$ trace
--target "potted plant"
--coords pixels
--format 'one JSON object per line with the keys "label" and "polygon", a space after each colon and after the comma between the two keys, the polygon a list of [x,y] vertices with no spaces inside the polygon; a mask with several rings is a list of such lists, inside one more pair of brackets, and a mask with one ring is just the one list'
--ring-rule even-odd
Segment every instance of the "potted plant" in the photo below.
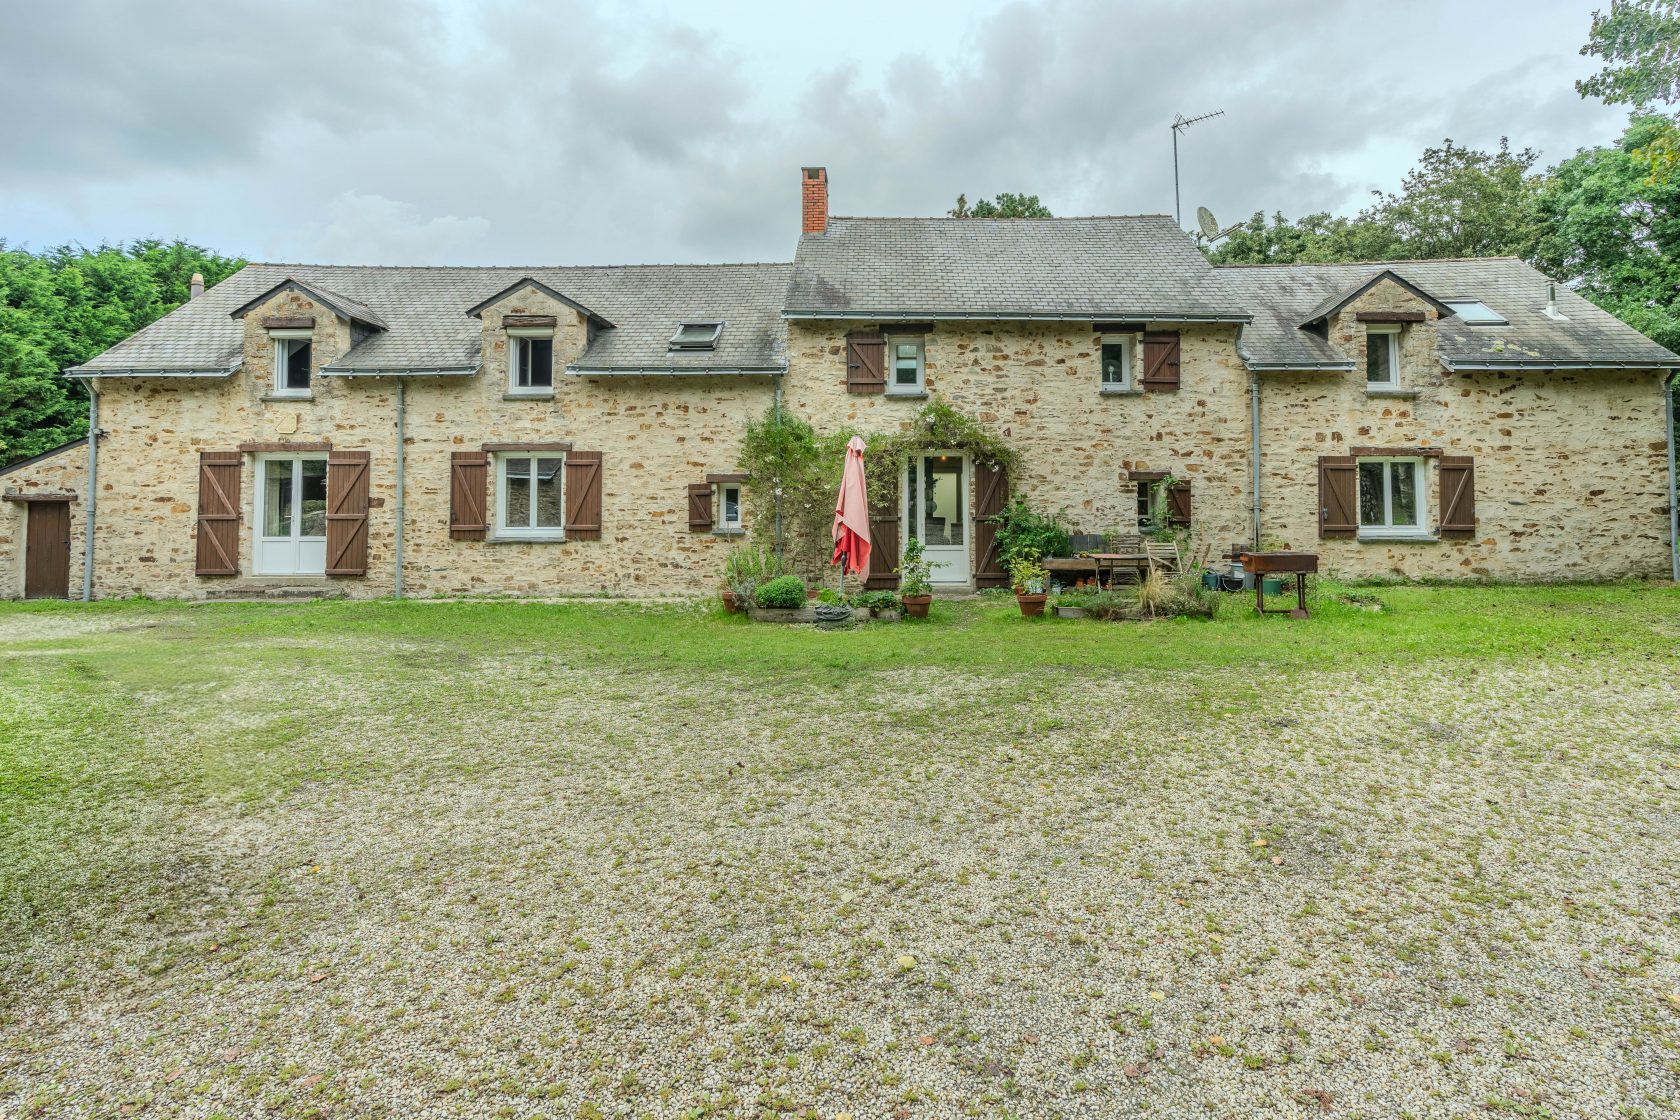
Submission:
{"label": "potted plant", "polygon": [[732,612],[743,613],[754,603],[756,591],[759,585],[784,573],[783,566],[775,554],[758,547],[742,544],[731,551],[725,561],[722,597],[725,609]]}
{"label": "potted plant", "polygon": [[898,567],[893,570],[900,576],[900,597],[907,615],[912,618],[926,619],[932,598],[931,563],[925,558],[923,545],[917,537],[910,537],[906,541],[902,558]]}
{"label": "potted plant", "polygon": [[1047,598],[1046,586],[1049,574],[1047,569],[1040,561],[1037,552],[1026,552],[1017,557],[1010,569],[1011,582],[1023,617],[1037,617],[1042,616]]}

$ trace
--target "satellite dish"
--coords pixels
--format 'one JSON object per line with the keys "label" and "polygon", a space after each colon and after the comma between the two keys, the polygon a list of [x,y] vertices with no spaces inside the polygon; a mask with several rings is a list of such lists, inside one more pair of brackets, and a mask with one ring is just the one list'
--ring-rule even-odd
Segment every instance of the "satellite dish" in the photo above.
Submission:
{"label": "satellite dish", "polygon": [[1197,211],[1197,218],[1199,227],[1203,235],[1211,240],[1219,236],[1220,230],[1216,219],[1212,212],[1205,206],[1198,206]]}

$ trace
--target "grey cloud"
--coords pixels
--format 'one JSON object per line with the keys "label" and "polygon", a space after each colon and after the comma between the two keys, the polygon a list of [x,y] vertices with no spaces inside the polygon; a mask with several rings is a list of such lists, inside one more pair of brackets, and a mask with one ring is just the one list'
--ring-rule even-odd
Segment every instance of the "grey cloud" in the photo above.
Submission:
{"label": "grey cloud", "polygon": [[[1175,112],[1227,111],[1183,139],[1184,209],[1207,203],[1228,222],[1257,210],[1357,209],[1372,187],[1392,188],[1427,142],[1493,143],[1502,132],[1554,155],[1613,136],[1619,115],[1578,101],[1569,85],[1587,18],[1544,13],[1511,25],[1494,56],[1463,35],[1464,11],[1433,0],[1407,7],[1409,31],[1429,52],[1372,50],[1372,22],[1353,0],[1195,5],[1056,0],[990,9],[952,3],[939,37],[850,35],[843,20],[767,7],[764,19],[808,18],[810,34],[794,41],[738,13],[704,27],[661,11],[507,1],[488,7],[309,0],[287,7],[165,0],[136,14],[85,2],[11,18],[0,44],[0,98],[31,97],[32,112],[0,117],[0,213],[28,214],[28,225],[0,235],[40,243],[81,237],[93,213],[101,236],[188,235],[209,224],[221,249],[275,258],[456,263],[786,259],[797,232],[798,166],[829,165],[836,213],[941,214],[959,192],[1035,191],[1058,213],[1171,212],[1170,120]],[[804,42],[800,58],[765,57],[766,43]]]}

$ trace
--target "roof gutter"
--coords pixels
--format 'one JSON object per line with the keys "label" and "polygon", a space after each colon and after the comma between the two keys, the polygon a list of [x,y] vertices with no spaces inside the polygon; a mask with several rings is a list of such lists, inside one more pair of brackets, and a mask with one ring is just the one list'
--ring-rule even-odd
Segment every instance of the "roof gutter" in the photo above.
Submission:
{"label": "roof gutter", "polygon": [[1341,372],[1350,371],[1357,367],[1350,361],[1331,361],[1311,362],[1297,361],[1275,362],[1255,362],[1244,357],[1244,364],[1247,369],[1254,372],[1273,371],[1328,371]]}
{"label": "roof gutter", "polygon": [[322,376],[351,377],[462,376],[469,376],[477,373],[482,368],[480,364],[471,365],[427,367],[362,367],[322,366],[319,371]]}
{"label": "roof gutter", "polygon": [[1011,321],[1084,322],[1107,321],[1245,324],[1252,322],[1252,315],[1244,314],[1166,312],[1162,311],[1121,311],[1107,310],[1072,313],[1051,313],[996,311],[975,312],[878,310],[856,309],[841,311],[801,311],[784,309],[780,316],[786,320],[879,320],[913,322],[936,321]]}
{"label": "roof gutter", "polygon": [[241,368],[243,362],[241,358],[227,366],[204,367],[95,369],[87,366],[70,367],[63,371],[64,377],[89,383],[95,378],[128,377],[155,377],[208,379],[228,377]]}
{"label": "roof gutter", "polygon": [[701,376],[724,375],[753,375],[779,377],[787,372],[787,366],[695,367],[669,367],[583,366],[568,364],[564,371],[571,376]]}
{"label": "roof gutter", "polygon": [[1450,371],[1473,370],[1500,370],[1625,369],[1629,370],[1680,369],[1680,359],[1624,361],[1566,360],[1523,359],[1509,360],[1453,359],[1443,355],[1440,360],[1444,368]]}

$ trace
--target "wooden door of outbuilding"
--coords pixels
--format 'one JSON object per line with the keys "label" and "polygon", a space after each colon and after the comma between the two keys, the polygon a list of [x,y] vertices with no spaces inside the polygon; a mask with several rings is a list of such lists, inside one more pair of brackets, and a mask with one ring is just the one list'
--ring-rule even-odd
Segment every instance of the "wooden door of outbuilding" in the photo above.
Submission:
{"label": "wooden door of outbuilding", "polygon": [[33,501],[28,503],[25,537],[24,597],[28,599],[43,598],[68,598],[69,584],[70,530],[69,503],[61,501]]}

